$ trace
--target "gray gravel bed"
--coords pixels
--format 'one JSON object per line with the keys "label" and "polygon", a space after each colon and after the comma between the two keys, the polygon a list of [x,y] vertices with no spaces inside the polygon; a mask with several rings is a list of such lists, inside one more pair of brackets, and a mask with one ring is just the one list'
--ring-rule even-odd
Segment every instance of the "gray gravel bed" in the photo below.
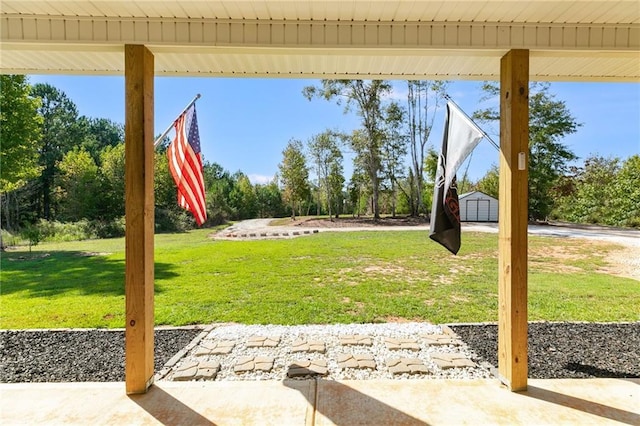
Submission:
{"label": "gray gravel bed", "polygon": [[[0,334],[0,382],[10,383],[23,382],[103,382],[124,381],[124,330],[66,330],[8,331],[2,330]],[[157,371],[175,354],[187,345],[203,330],[191,327],[174,329],[157,329],[154,334],[155,342],[155,370]]]}
{"label": "gray gravel bed", "polygon": [[[640,378],[640,322],[628,323],[568,323],[534,322],[529,324],[528,337],[529,377],[541,379],[566,378]],[[485,360],[497,369],[498,332],[497,325],[474,325],[460,325],[451,327],[480,359]]]}

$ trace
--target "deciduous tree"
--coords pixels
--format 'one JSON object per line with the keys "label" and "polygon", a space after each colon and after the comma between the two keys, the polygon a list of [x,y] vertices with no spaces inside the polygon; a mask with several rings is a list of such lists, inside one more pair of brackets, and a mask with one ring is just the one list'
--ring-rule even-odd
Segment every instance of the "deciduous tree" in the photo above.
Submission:
{"label": "deciduous tree", "polygon": [[291,139],[282,153],[283,157],[282,161],[279,165],[280,174],[280,180],[283,187],[283,199],[291,205],[292,217],[295,221],[295,215],[296,207],[300,207],[300,204],[309,197],[310,193],[309,182],[308,183],[309,172],[305,156],[303,150],[303,146],[300,141]]}
{"label": "deciduous tree", "polygon": [[100,166],[100,155],[102,151],[108,147],[113,147],[124,142],[124,127],[123,125],[104,118],[90,118],[83,116],[78,119],[83,140],[82,145],[91,155],[96,163]]}
{"label": "deciduous tree", "polygon": [[98,178],[98,168],[90,154],[83,148],[76,147],[64,155],[59,165],[60,174],[55,178],[58,185],[56,193],[60,207],[59,218],[64,221],[77,221],[81,219],[95,220],[98,215],[98,198],[102,192],[100,186]]}
{"label": "deciduous tree", "polygon": [[[581,126],[571,114],[564,102],[556,100],[554,95],[550,92],[550,85],[546,83],[532,83],[530,88],[529,105],[529,217],[536,220],[545,220],[554,207],[554,201],[552,188],[556,185],[558,178],[564,174],[567,170],[569,162],[577,158],[573,152],[561,141],[564,137],[575,132]],[[484,121],[499,120],[499,112],[497,108],[490,108],[474,112],[474,118]],[[488,99],[499,95],[499,88],[496,83],[489,82],[482,85]]]}
{"label": "deciduous tree", "polygon": [[392,216],[396,218],[397,190],[402,188],[398,182],[404,178],[404,173],[405,164],[404,160],[407,153],[407,144],[408,140],[407,135],[403,132],[404,128],[403,123],[405,116],[405,112],[397,102],[391,102],[385,109],[383,133],[381,152],[382,172],[386,182],[389,186],[391,199],[392,212]]}
{"label": "deciduous tree", "polygon": [[[407,118],[410,153],[410,166],[411,172],[409,182],[410,191],[407,195],[412,216],[417,216],[431,206],[423,200],[424,188],[425,156],[435,117],[438,109],[446,92],[449,82],[445,81],[410,81],[407,84]],[[437,154],[436,156],[436,168],[437,166]]]}
{"label": "deciduous tree", "polygon": [[113,146],[108,146],[101,151],[100,156],[100,173],[102,181],[103,201],[103,209],[102,214],[108,219],[124,216],[125,212],[125,181],[124,177],[125,171],[125,147],[123,143]]}
{"label": "deciduous tree", "polygon": [[329,216],[332,218],[332,212],[339,213],[336,209],[336,201],[341,198],[344,181],[342,161],[343,157],[338,144],[338,135],[334,132],[330,131],[326,131],[322,133],[314,136],[309,140],[308,145],[309,154],[317,174],[319,183],[319,192],[324,195]]}
{"label": "deciduous tree", "polygon": [[486,173],[476,184],[477,190],[498,199],[499,195],[499,168],[494,164]]}
{"label": "deciduous tree", "polygon": [[52,219],[52,195],[55,179],[58,173],[58,165],[65,153],[71,150],[73,146],[81,144],[80,129],[78,125],[78,114],[75,104],[69,99],[65,93],[48,84],[38,83],[32,87],[32,96],[39,98],[41,102],[38,113],[42,118],[42,142],[39,154],[39,164],[42,168],[42,172],[39,178],[40,183],[38,200],[40,216],[46,219]]}
{"label": "deciduous tree", "polygon": [[38,151],[40,145],[42,118],[38,114],[40,100],[29,95],[31,90],[27,78],[23,75],[0,75],[0,139],[1,143],[0,156],[0,193],[5,193],[17,189],[26,184],[28,180],[37,177],[40,171],[38,164]]}
{"label": "deciduous tree", "polygon": [[355,106],[357,113],[361,118],[365,136],[352,139],[351,144],[352,149],[360,156],[371,185],[373,214],[375,219],[380,218],[379,204],[378,200],[379,196],[381,164],[381,149],[383,134],[382,128],[384,119],[383,100],[392,91],[392,86],[388,81],[380,80],[322,80],[320,87],[310,86],[304,88],[303,93],[309,100],[315,97],[320,97],[326,100],[335,100],[340,105],[344,100],[346,107],[344,111],[348,111],[350,107]]}

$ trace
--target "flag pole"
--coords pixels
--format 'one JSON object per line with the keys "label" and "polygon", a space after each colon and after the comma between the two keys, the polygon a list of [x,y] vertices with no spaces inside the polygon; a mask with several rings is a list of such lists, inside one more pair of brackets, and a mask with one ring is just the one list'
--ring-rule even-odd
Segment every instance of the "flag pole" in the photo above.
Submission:
{"label": "flag pole", "polygon": [[465,113],[453,100],[449,95],[445,94],[444,93],[444,98],[451,102],[471,123],[478,131],[482,133],[485,138],[499,151],[500,151],[499,145],[495,143],[491,137],[482,129],[476,124],[474,120]]}
{"label": "flag pole", "polygon": [[169,132],[172,128],[177,120],[202,96],[198,93],[193,99],[182,111],[177,117],[167,128],[154,142],[154,148],[157,147],[162,140]]}

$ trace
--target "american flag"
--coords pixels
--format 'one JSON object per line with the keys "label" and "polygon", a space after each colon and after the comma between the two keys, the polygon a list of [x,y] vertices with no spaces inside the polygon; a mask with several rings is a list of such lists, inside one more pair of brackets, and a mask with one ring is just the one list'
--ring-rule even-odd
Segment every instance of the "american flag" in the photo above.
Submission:
{"label": "american flag", "polygon": [[176,137],[170,145],[167,152],[170,171],[178,189],[178,204],[183,208],[192,212],[198,226],[202,225],[207,219],[203,173],[200,143],[195,104],[193,104],[175,122]]}

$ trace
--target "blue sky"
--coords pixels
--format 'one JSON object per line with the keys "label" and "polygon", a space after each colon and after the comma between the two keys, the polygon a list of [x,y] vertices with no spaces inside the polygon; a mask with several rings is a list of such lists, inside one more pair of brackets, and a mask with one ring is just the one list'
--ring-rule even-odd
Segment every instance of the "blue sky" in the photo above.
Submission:
{"label": "blue sky", "polygon": [[[202,96],[197,103],[198,118],[203,154],[206,161],[218,163],[231,172],[242,170],[255,182],[264,182],[277,172],[282,152],[288,141],[293,138],[306,142],[310,137],[327,129],[335,129],[347,132],[359,127],[359,119],[354,113],[344,114],[343,107],[321,99],[307,100],[301,94],[305,86],[319,84],[319,80],[287,79],[257,79],[156,77],[155,82],[155,129],[157,134],[166,129],[191,99],[199,92]],[[582,159],[592,154],[624,158],[640,153],[640,83],[551,83],[551,90],[557,99],[565,101],[570,111],[582,125],[576,133],[567,137],[564,142]],[[124,77],[42,76],[30,76],[30,83],[46,82],[60,89],[76,104],[81,115],[97,118],[106,118],[124,124]],[[459,81],[451,84],[448,91],[454,101],[470,116],[479,106],[481,82]],[[479,179],[498,159],[498,152],[486,141],[482,141],[472,155],[468,168],[470,179]],[[442,134],[443,111],[438,110],[430,143],[439,148]],[[403,100],[406,82],[396,81],[397,93],[393,96]],[[492,128],[482,125],[495,141],[499,140],[497,127]],[[345,161],[346,180],[350,178],[352,168],[348,157]]]}

